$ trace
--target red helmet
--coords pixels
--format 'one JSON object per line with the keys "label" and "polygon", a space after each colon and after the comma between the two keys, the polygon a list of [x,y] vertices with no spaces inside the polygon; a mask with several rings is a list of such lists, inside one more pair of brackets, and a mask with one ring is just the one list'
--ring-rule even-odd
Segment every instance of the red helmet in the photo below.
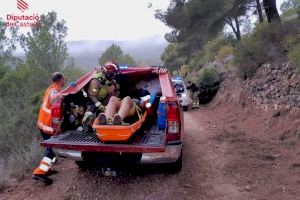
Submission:
{"label": "red helmet", "polygon": [[117,73],[119,70],[118,64],[113,62],[107,62],[107,64],[106,62],[103,68],[105,73],[106,72],[113,72]]}
{"label": "red helmet", "polygon": [[109,62],[105,63],[105,64],[103,68],[104,73],[105,73],[107,78],[109,79],[113,79],[117,74],[119,71],[119,67],[117,63],[112,62]]}

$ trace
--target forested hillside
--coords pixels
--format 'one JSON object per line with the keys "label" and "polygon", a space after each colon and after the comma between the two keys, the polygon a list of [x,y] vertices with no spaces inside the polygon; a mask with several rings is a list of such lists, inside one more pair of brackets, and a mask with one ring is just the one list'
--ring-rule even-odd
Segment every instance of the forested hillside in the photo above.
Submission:
{"label": "forested hillside", "polygon": [[155,16],[173,30],[164,36],[170,43],[161,57],[164,63],[170,70],[180,74],[187,78],[199,83],[202,68],[215,68],[220,72],[228,70],[234,70],[242,79],[251,78],[259,67],[266,63],[281,63],[285,61],[290,61],[294,67],[299,68],[299,50],[300,46],[299,39],[299,27],[300,23],[299,14],[299,0],[287,0],[281,5],[280,9],[283,13],[279,15],[279,9],[275,0],[230,0],[226,1],[210,0],[205,0],[201,1],[193,0],[188,1],[182,0],[172,0],[167,10],[157,10]]}

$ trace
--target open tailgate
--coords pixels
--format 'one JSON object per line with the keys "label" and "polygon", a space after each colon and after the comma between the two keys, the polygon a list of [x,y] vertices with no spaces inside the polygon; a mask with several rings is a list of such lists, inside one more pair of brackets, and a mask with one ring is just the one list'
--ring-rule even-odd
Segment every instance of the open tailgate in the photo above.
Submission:
{"label": "open tailgate", "polygon": [[58,149],[62,149],[79,151],[94,152],[114,152],[143,153],[164,152],[166,147],[165,140],[165,132],[157,129],[152,129],[144,133],[139,133],[135,134],[131,140],[127,143],[104,143],[100,141],[95,133],[85,133],[78,131],[70,131],[54,136],[47,140],[41,142],[41,145],[45,147],[50,147]]}

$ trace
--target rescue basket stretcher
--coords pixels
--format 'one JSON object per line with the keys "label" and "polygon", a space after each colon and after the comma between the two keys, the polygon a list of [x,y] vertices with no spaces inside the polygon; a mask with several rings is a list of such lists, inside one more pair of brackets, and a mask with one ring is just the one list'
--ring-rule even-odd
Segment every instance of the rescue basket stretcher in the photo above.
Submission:
{"label": "rescue basket stretcher", "polygon": [[97,117],[92,126],[96,131],[96,133],[99,139],[104,142],[123,142],[128,141],[133,134],[138,130],[140,129],[143,123],[144,123],[147,116],[147,111],[145,111],[141,116],[138,121],[130,125],[99,125],[99,120]]}

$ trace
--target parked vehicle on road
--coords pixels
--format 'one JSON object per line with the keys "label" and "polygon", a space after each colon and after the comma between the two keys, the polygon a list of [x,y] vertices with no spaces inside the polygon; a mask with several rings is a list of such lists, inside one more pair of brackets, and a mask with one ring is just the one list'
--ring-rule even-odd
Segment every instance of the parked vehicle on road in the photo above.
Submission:
{"label": "parked vehicle on road", "polygon": [[179,100],[181,106],[182,106],[184,111],[186,111],[192,108],[193,106],[193,101],[191,97],[190,98],[190,93],[189,93],[183,80],[181,77],[173,77],[172,80],[175,90],[177,96]]}
{"label": "parked vehicle on road", "polygon": [[[99,162],[108,165],[117,161],[134,163],[139,164],[168,163],[170,166],[170,171],[180,171],[182,164],[182,144],[183,122],[183,117],[178,99],[170,77],[169,73],[160,74],[154,73],[156,67],[127,67],[120,69],[120,73],[118,79],[120,83],[121,93],[129,92],[129,88],[135,87],[137,83],[146,80],[149,87],[155,85],[161,88],[161,99],[160,97],[161,108],[165,108],[165,113],[147,118],[141,128],[126,142],[104,142],[99,139],[94,131],[88,133],[80,131],[74,127],[66,126],[68,117],[67,106],[72,103],[84,107],[85,99],[83,92],[84,88],[92,79],[96,71],[92,71],[83,76],[73,85],[68,87],[61,92],[64,98],[57,102],[52,107],[52,126],[58,133],[40,144],[45,147],[52,147],[57,154],[64,157],[75,160],[79,164],[94,162]],[[160,117],[165,117],[165,126],[158,125],[161,121]]]}

